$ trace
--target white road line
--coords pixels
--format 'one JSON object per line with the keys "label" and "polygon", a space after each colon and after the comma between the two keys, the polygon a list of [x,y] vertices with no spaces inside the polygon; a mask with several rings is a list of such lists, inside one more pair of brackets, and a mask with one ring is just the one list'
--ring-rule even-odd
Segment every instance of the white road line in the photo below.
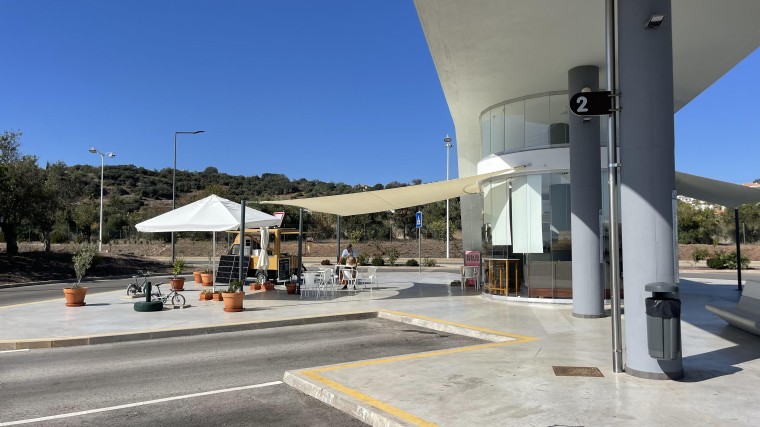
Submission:
{"label": "white road line", "polygon": [[141,406],[171,401],[223,393],[271,386],[276,385],[283,384],[283,381],[274,381],[272,382],[224,389],[171,397],[121,405],[82,411],[23,420],[7,422],[0,422],[0,426],[7,426],[24,424],[71,417],[116,410]]}
{"label": "white road line", "polygon": [[19,349],[17,350],[12,350],[0,351],[0,354],[7,353],[23,352],[27,352],[30,350],[28,349]]}

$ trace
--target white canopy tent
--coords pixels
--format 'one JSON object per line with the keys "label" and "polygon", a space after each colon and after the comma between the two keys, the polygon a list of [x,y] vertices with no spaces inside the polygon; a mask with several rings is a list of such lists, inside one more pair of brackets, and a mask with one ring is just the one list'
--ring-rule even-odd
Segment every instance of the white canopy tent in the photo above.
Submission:
{"label": "white canopy tent", "polygon": [[[198,231],[213,232],[213,257],[215,257],[216,232],[239,229],[241,216],[241,204],[213,195],[207,197],[178,208],[137,224],[136,229],[141,232],[165,232]],[[245,207],[245,228],[251,228],[279,226],[282,219],[251,208]],[[214,279],[216,279],[215,262],[213,267]]]}

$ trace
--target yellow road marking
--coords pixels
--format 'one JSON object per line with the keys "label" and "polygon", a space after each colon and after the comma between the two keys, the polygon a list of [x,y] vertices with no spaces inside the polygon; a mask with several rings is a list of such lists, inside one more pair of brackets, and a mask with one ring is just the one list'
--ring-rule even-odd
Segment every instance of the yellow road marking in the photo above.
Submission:
{"label": "yellow road marking", "polygon": [[476,330],[502,336],[516,338],[510,341],[489,343],[406,355],[354,362],[314,369],[300,371],[301,374],[335,390],[339,391],[355,399],[375,407],[383,411],[413,424],[421,426],[436,426],[436,424],[418,417],[403,410],[327,378],[320,374],[327,372],[388,363],[460,353],[470,351],[516,344],[537,340],[538,338],[508,333],[435,319],[428,317],[387,310],[379,310],[394,314]]}

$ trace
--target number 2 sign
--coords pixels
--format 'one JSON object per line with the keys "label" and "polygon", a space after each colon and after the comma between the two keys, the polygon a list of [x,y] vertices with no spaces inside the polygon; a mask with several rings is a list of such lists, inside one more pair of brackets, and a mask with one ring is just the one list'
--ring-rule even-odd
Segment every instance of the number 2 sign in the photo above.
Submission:
{"label": "number 2 sign", "polygon": [[579,116],[598,116],[610,114],[613,107],[611,93],[610,91],[602,91],[598,92],[583,92],[573,95],[570,100],[570,108],[573,113]]}

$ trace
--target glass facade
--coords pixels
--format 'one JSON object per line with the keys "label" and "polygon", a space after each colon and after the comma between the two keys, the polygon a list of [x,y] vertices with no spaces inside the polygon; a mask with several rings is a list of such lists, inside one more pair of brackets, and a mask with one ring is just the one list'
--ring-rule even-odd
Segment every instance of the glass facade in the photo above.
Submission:
{"label": "glass facade", "polygon": [[568,95],[562,91],[521,99],[496,105],[483,112],[480,119],[481,127],[482,157],[492,154],[500,154],[529,149],[569,143],[568,106]]}
{"label": "glass facade", "polygon": [[[494,180],[483,186],[483,264],[484,292],[497,295],[543,298],[571,298],[570,180],[569,171],[552,171],[547,173],[519,175]],[[481,137],[483,157],[558,146],[569,145],[568,98],[567,93],[555,92],[503,103],[490,108],[481,114]]]}

